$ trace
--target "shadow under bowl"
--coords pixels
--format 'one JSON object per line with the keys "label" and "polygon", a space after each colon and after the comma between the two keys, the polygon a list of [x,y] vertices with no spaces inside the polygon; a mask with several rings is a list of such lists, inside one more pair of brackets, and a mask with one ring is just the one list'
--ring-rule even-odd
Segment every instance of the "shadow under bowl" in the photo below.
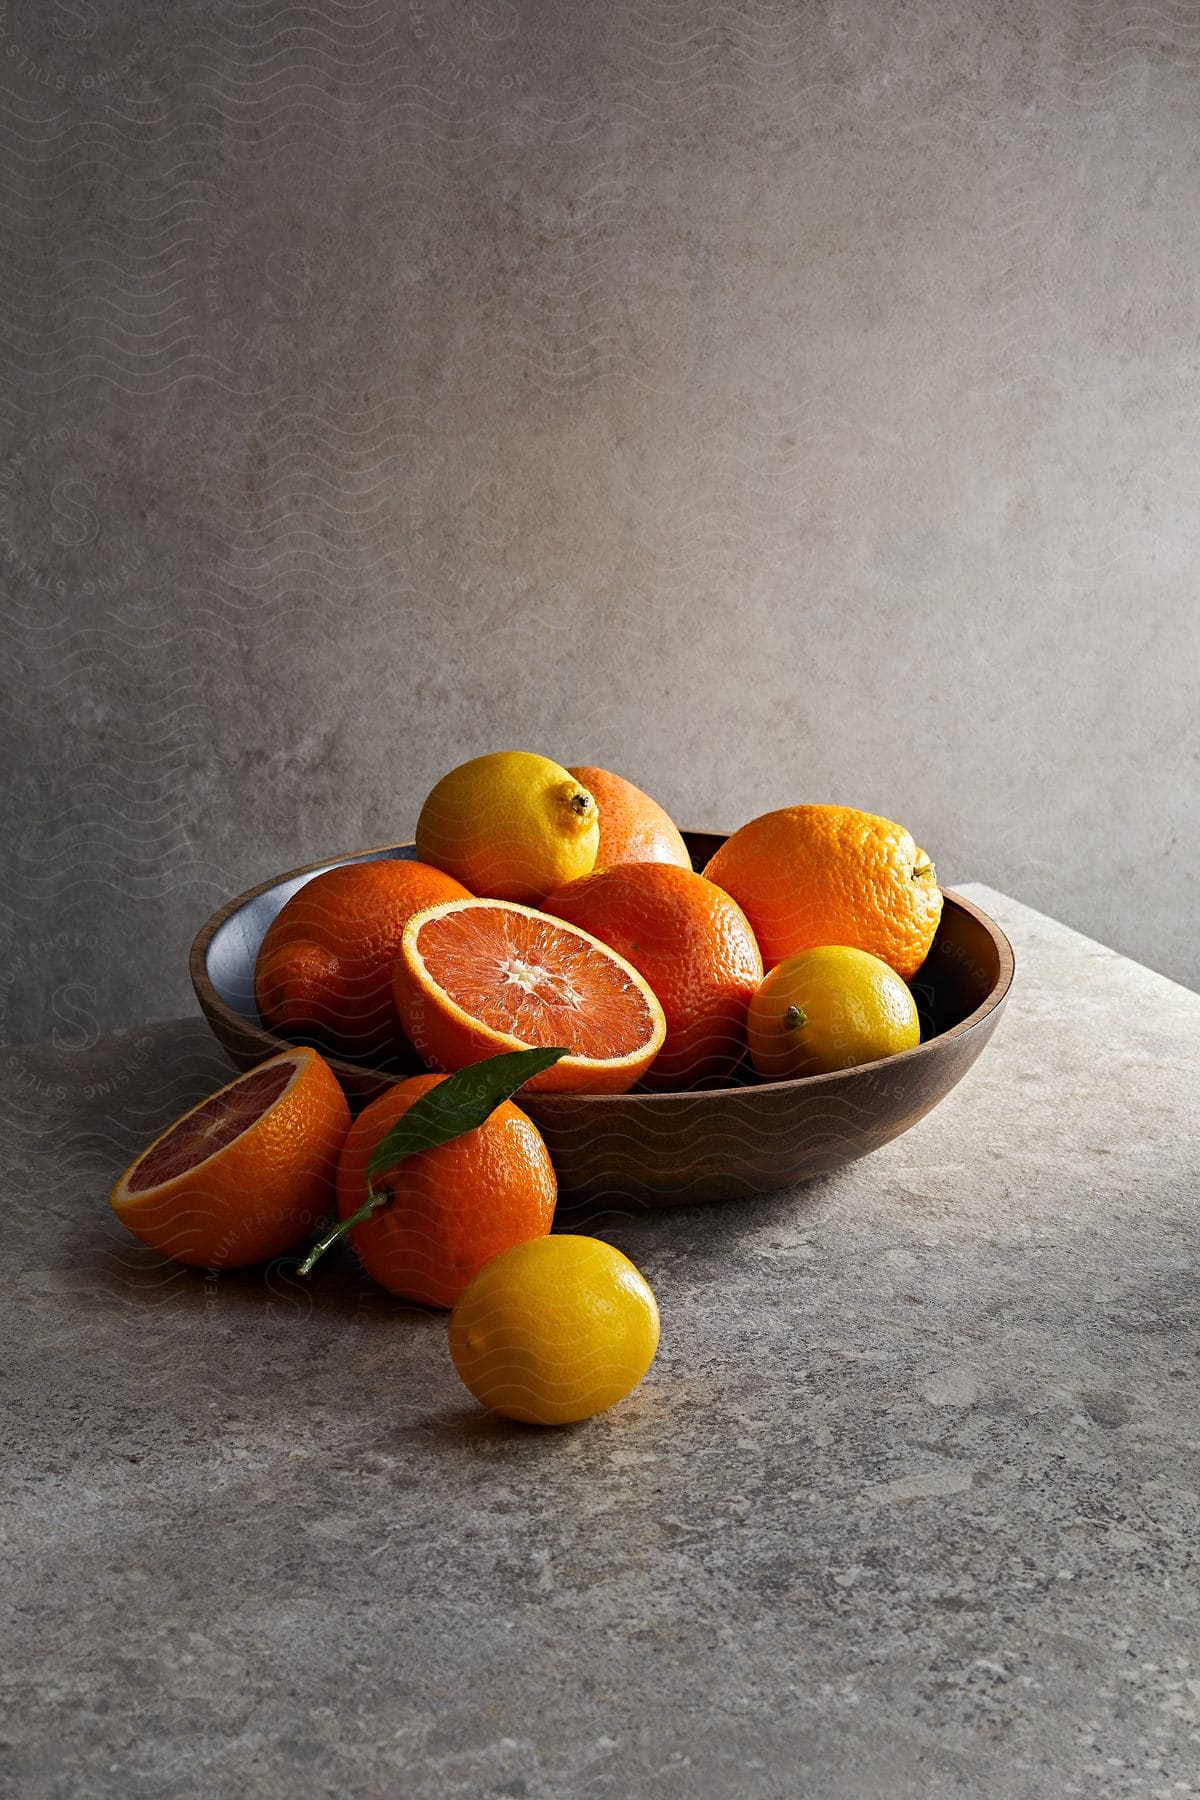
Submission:
{"label": "shadow under bowl", "polygon": [[[760,1082],[750,1073],[728,1085],[694,1091],[613,1095],[519,1094],[519,1104],[536,1121],[550,1149],[563,1195],[593,1206],[674,1206],[767,1192],[827,1174],[889,1142],[931,1110],[962,1078],[989,1040],[1003,1011],[1014,973],[1013,949],[987,913],[945,889],[943,914],[931,952],[911,984],[922,1020],[922,1044],[908,1052],[849,1070],[788,1081]],[[269,880],[226,904],[203,925],[192,946],[189,969],[202,1012],[234,1065],[245,1069],[290,1046],[261,1023],[254,1001],[254,963],[266,929],[287,900],[310,878],[337,865],[387,858],[414,859],[414,845],[404,842],[321,862]],[[373,1067],[331,1055],[327,1059],[355,1108],[418,1069],[415,1062]],[[684,832],[694,865],[701,870],[724,839],[722,833]]]}

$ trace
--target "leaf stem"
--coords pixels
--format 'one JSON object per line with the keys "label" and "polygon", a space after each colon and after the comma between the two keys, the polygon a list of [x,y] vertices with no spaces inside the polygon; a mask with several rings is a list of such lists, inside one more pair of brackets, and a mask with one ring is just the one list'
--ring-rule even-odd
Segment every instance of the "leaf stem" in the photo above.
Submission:
{"label": "leaf stem", "polygon": [[333,1227],[314,1243],[297,1271],[300,1276],[307,1276],[323,1254],[355,1227],[364,1222],[389,1200],[391,1196],[385,1192],[380,1194],[369,1182],[367,1199],[356,1212]]}

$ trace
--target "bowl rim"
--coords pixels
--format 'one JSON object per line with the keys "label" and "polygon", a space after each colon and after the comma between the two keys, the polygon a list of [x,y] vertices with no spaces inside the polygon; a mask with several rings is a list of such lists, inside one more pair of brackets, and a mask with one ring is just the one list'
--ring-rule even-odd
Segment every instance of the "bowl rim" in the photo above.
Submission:
{"label": "bowl rim", "polygon": [[[545,1092],[527,1097],[539,1107],[555,1102],[611,1105],[621,1101],[663,1106],[685,1100],[716,1099],[732,1095],[811,1089],[882,1067],[897,1069],[972,1031],[1005,1002],[1015,974],[1015,954],[1007,935],[990,915],[963,896],[939,883],[943,897],[976,921],[986,931],[998,954],[999,968],[997,979],[979,1006],[957,1024],[908,1050],[849,1069],[780,1080],[693,1089],[630,1092],[622,1094]],[[275,887],[307,874],[316,874],[340,865],[379,856],[388,851],[415,848],[415,840],[402,840],[316,860],[270,877],[226,902],[206,920],[195,935],[189,953],[189,971],[194,991],[209,1022],[216,1014],[226,1028],[237,1034],[256,1033],[270,1046],[263,1056],[297,1048],[295,1043],[244,1017],[221,999],[208,973],[207,952],[217,932],[237,910]],[[322,1057],[339,1078],[344,1074],[357,1081],[374,1079],[393,1084],[406,1076],[321,1052]],[[683,837],[727,837],[730,833],[681,828]]]}

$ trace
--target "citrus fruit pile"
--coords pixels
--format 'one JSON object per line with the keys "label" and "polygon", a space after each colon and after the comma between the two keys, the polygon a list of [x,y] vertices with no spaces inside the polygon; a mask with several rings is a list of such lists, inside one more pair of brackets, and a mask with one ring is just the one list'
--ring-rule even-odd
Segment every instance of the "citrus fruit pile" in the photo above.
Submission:
{"label": "citrus fruit pile", "polygon": [[[943,901],[932,863],[903,828],[871,813],[834,805],[796,805],[758,816],[725,840],[700,872],[668,813],[639,788],[613,772],[511,750],[477,757],[448,772],[428,794],[416,826],[416,859],[347,862],[309,880],[280,909],[257,952],[254,993],[262,1021],[284,1038],[304,1040],[234,1081],[173,1124],[120,1178],[110,1199],[123,1224],[158,1252],[209,1270],[239,1267],[293,1250],[337,1212],[300,1267],[304,1274],[339,1236],[348,1236],[366,1272],[394,1295],[451,1311],[449,1345],[455,1368],[477,1399],[517,1420],[563,1425],[606,1409],[637,1386],[657,1351],[660,1318],[652,1291],[622,1253],[598,1239],[550,1234],[558,1194],[554,1166],[538,1128],[511,1098],[516,1091],[621,1094],[638,1085],[650,1092],[830,1074],[915,1048],[921,1032],[911,987],[936,935]],[[355,1120],[322,1051],[373,1063],[427,1070],[395,1082]]]}
{"label": "citrus fruit pile", "polygon": [[256,963],[256,1001],[263,1021],[283,1036],[314,1042],[331,1053],[449,1072],[515,1047],[565,1046],[569,1053],[532,1080],[532,1090],[606,1093],[712,1086],[735,1078],[783,1079],[832,1071],[893,1054],[919,1043],[917,1011],[908,986],[932,944],[943,904],[933,865],[902,826],[842,805],[798,805],[763,814],[734,832],[698,872],[672,819],[651,797],[617,774],[588,765],[569,768],[527,751],[504,751],[473,758],[444,775],[429,793],[416,824],[416,860],[344,864],[307,882],[282,908],[264,938]]}

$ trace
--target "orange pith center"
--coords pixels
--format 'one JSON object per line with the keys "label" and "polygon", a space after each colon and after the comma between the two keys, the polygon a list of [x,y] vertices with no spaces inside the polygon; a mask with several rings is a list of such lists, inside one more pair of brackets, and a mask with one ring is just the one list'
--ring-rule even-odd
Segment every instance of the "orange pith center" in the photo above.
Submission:
{"label": "orange pith center", "polygon": [[295,1072],[295,1063],[289,1060],[249,1075],[227,1091],[214,1096],[180,1122],[146,1153],[126,1183],[126,1193],[139,1193],[163,1184],[198,1164],[233,1141],[277,1100]]}
{"label": "orange pith center", "polygon": [[490,1029],[505,1033],[532,1047],[564,1045],[574,1054],[604,1061],[634,1053],[653,1036],[654,1023],[641,991],[622,967],[594,945],[558,923],[496,908],[480,907],[449,913],[424,925],[418,935],[418,948],[428,974],[457,1006]]}

